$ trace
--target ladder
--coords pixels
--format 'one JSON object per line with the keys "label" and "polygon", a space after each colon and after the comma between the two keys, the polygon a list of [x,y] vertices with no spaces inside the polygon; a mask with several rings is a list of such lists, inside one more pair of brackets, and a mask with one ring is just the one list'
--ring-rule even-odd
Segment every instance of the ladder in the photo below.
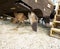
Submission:
{"label": "ladder", "polygon": [[60,5],[57,6],[59,6],[55,16],[53,22],[52,27],[50,31],[50,36],[58,38],[60,38]]}

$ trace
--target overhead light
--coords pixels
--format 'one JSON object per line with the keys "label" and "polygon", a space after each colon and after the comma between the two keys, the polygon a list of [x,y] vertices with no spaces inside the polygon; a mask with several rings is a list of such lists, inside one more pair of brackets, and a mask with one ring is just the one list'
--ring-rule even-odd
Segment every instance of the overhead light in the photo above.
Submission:
{"label": "overhead light", "polygon": [[35,0],[35,3],[39,2],[37,1],[39,0]]}

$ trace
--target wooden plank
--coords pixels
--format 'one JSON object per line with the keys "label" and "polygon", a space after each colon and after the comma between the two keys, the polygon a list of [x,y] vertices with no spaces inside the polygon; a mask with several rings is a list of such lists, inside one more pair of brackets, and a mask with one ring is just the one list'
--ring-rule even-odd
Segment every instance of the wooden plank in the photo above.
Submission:
{"label": "wooden plank", "polygon": [[60,15],[55,15],[53,22],[54,23],[60,23]]}
{"label": "wooden plank", "polygon": [[53,23],[52,28],[55,28],[60,29],[60,23]]}
{"label": "wooden plank", "polygon": [[56,16],[55,14],[53,22],[56,21]]}
{"label": "wooden plank", "polygon": [[54,23],[60,23],[60,21],[54,21]]}
{"label": "wooden plank", "polygon": [[[51,28],[50,32],[50,36],[57,38],[59,38],[60,40],[60,33],[57,33],[55,32],[56,28]],[[54,29],[54,30],[53,31],[53,29]]]}
{"label": "wooden plank", "polygon": [[59,6],[58,9],[60,9],[60,4],[57,6]]}
{"label": "wooden plank", "polygon": [[60,15],[55,15],[58,16],[60,17]]}
{"label": "wooden plank", "polygon": [[60,29],[54,28],[52,28],[50,29],[56,32],[60,32]]}
{"label": "wooden plank", "polygon": [[58,15],[60,15],[60,9],[58,9],[56,13]]}
{"label": "wooden plank", "polygon": [[56,12],[56,14],[53,21],[52,27],[50,31],[50,36],[58,38],[60,38],[60,6],[59,4],[59,8]]}

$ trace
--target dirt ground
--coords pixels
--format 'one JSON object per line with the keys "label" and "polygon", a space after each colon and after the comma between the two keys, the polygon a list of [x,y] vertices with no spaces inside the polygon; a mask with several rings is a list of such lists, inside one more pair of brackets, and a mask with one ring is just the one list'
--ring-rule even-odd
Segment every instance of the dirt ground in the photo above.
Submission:
{"label": "dirt ground", "polygon": [[50,28],[45,28],[44,26],[40,25],[38,25],[38,30],[39,31],[35,32],[32,30],[30,25],[29,24],[25,24],[25,26],[23,26],[19,25],[21,26],[17,29],[19,30],[11,30],[17,26],[17,24],[13,24],[8,21],[4,21],[0,20],[0,49],[60,49],[60,39],[54,38],[49,36],[49,32]]}

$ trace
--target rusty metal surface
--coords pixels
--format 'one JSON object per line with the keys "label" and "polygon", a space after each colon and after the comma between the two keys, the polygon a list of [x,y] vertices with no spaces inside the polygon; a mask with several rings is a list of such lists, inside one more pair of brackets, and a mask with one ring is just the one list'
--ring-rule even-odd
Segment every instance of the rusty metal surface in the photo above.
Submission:
{"label": "rusty metal surface", "polygon": [[[36,0],[22,0],[25,2],[29,5],[34,9],[40,9],[42,12],[44,17],[45,16],[50,16],[51,12],[53,9],[53,4],[48,0],[37,0],[37,4],[35,1]],[[48,5],[52,6],[49,8]]]}
{"label": "rusty metal surface", "polygon": [[[37,0],[37,4],[35,1],[36,0],[21,0],[30,6],[34,9],[40,9],[42,12],[44,17],[45,16],[50,16],[51,12],[53,9],[53,5],[50,1],[49,3],[49,0]],[[28,10],[28,8],[20,4],[18,5],[14,4],[16,3],[14,2],[18,0],[1,0],[0,3],[0,14],[8,12],[12,12],[14,10],[11,10],[11,8],[16,10],[14,11],[23,11],[26,10],[24,11]]]}
{"label": "rusty metal surface", "polygon": [[0,3],[0,14],[7,13],[15,11],[29,11],[28,8],[27,8],[21,4],[16,4],[15,1],[17,0],[1,0]]}

